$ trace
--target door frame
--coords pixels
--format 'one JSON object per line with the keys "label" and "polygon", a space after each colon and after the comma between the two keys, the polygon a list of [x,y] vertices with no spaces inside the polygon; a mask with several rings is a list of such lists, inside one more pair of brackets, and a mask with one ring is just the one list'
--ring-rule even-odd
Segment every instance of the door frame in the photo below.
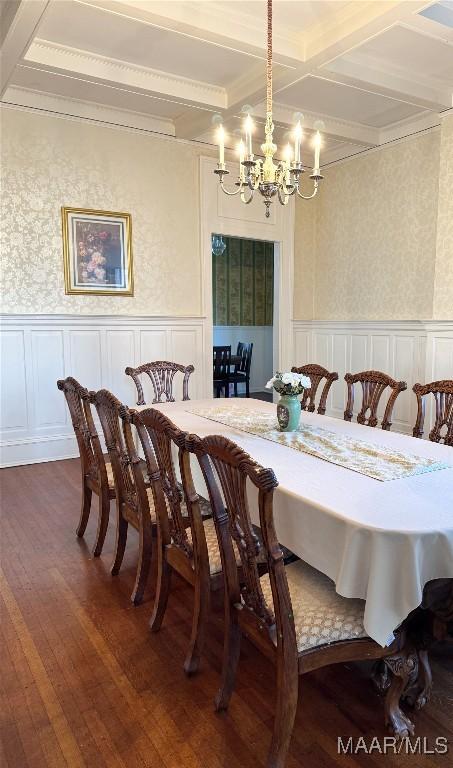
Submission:
{"label": "door frame", "polygon": [[294,201],[292,197],[287,206],[281,206],[277,199],[271,206],[271,215],[269,219],[265,219],[265,207],[259,195],[250,205],[245,205],[236,198],[228,198],[219,187],[218,179],[213,172],[218,164],[211,157],[200,157],[200,187],[201,295],[202,314],[204,319],[204,366],[203,397],[212,398],[212,354],[213,332],[212,281],[212,257],[211,238],[212,232],[232,237],[274,242],[274,268],[276,276],[274,286],[274,366],[277,370],[288,371],[293,363],[293,307],[294,243]]}

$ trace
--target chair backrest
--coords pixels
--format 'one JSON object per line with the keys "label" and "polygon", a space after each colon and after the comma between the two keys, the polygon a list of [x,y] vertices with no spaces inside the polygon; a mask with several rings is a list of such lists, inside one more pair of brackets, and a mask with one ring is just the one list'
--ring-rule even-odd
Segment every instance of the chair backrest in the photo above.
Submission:
{"label": "chair backrest", "polygon": [[100,442],[91,412],[89,391],[71,376],[57,382],[58,389],[63,392],[68,406],[79,450],[83,473],[107,482],[105,463]]}
{"label": "chair backrest", "polygon": [[231,355],[231,345],[227,346],[217,346],[219,345],[213,347],[213,376],[214,380],[219,379],[226,378],[230,371]]}
{"label": "chair backrest", "polygon": [[[173,380],[177,372],[183,373],[183,400],[189,400],[188,387],[189,377],[195,370],[193,365],[186,366],[172,362],[166,361],[154,361],[142,365],[136,368],[128,367],[125,370],[125,374],[131,376],[136,386],[137,392],[137,405],[145,405],[143,389],[140,379],[141,374],[147,374],[153,387],[154,395],[153,404],[164,402],[174,402],[173,389]],[[162,399],[165,394],[165,400]]]}
{"label": "chair backrest", "polygon": [[319,385],[322,380],[327,379],[322,390],[317,410],[318,414],[324,415],[326,410],[327,399],[332,383],[339,378],[337,372],[330,372],[323,367],[317,364],[308,364],[298,367],[292,367],[291,371],[296,373],[305,375],[309,377],[311,382],[310,388],[304,391],[301,401],[301,409],[311,412],[315,411],[316,405],[315,401]]}
{"label": "chair backrest", "polygon": [[416,423],[412,433],[414,437],[423,437],[426,397],[430,393],[434,396],[435,404],[435,423],[429,434],[429,440],[435,442],[443,443],[446,445],[453,446],[453,380],[440,380],[423,385],[418,383],[414,385],[413,390],[417,398],[417,403],[418,409]]}
{"label": "chair backrest", "polygon": [[352,421],[354,401],[354,385],[360,381],[362,389],[362,404],[357,416],[358,423],[374,427],[378,424],[377,412],[382,394],[388,386],[391,391],[385,409],[381,425],[382,429],[386,430],[390,429],[393,408],[399,393],[407,389],[407,383],[403,381],[398,382],[383,372],[372,370],[359,372],[355,374],[347,373],[344,378],[347,384],[348,396],[344,419],[348,421]]}
{"label": "chair backrest", "polygon": [[245,373],[248,377],[250,375],[251,361],[252,359],[253,343],[247,343],[239,342],[237,346],[237,355],[241,358],[239,363],[235,367],[235,372]]}
{"label": "chair backrest", "polygon": [[[238,608],[242,602],[248,616],[259,629],[267,628],[270,642],[284,643],[297,653],[294,622],[283,556],[275,530],[273,516],[273,493],[278,484],[274,472],[259,465],[250,456],[234,443],[223,436],[215,435],[204,438],[189,434],[186,442],[187,448],[197,455],[208,490],[219,542],[225,586],[226,601],[230,606]],[[258,561],[262,546],[266,552],[273,599],[273,608],[266,603],[261,586],[258,567]],[[263,543],[261,544],[252,526],[247,491],[248,480],[258,489],[258,504],[260,525]],[[233,542],[240,556],[242,590],[240,583]]]}
{"label": "chair backrest", "polygon": [[100,420],[113,473],[117,500],[121,504],[126,503],[138,515],[137,491],[134,477],[131,466],[131,458],[128,452],[123,430],[130,430],[130,422],[129,411],[109,390],[103,389],[96,392],[90,392],[90,400],[95,406]]}
{"label": "chair backrest", "polygon": [[[184,460],[186,433],[181,431],[160,410],[149,408],[139,412],[135,411],[132,415],[132,420],[137,430],[146,462],[155,505],[164,541],[167,545],[171,542],[183,549],[188,556],[192,558],[193,550],[188,537],[186,523],[182,511],[183,495],[177,480],[173,455],[174,450],[178,451],[180,467],[183,467]],[[187,506],[190,519],[192,514],[197,517],[197,498],[189,499]],[[190,472],[185,473],[190,483]]]}

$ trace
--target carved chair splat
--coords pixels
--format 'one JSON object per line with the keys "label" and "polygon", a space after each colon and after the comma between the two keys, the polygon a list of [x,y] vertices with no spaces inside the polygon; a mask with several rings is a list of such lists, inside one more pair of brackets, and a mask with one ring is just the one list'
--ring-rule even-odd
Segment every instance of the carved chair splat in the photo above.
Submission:
{"label": "carved chair splat", "polygon": [[[276,666],[277,691],[274,727],[266,768],[284,768],[291,738],[298,700],[298,675],[332,663],[383,658],[395,672],[386,698],[385,717],[401,734],[414,727],[399,709],[399,697],[394,692],[405,686],[416,662],[415,652],[404,646],[405,636],[403,630],[391,647],[383,648],[368,637],[363,629],[363,601],[350,600],[336,595],[332,581],[301,561],[285,566],[273,519],[273,494],[278,483],[272,470],[263,468],[239,447],[224,437],[217,435],[201,438],[191,435],[186,442],[188,449],[197,455],[208,490],[220,547],[225,587],[225,634],[221,686],[215,701],[217,710],[227,709],[233,691],[240,652],[241,635],[245,634]],[[258,492],[259,517],[263,544],[254,534],[249,507],[247,483],[253,484]],[[258,559],[262,547],[267,558],[268,573],[259,578]],[[345,620],[337,634],[328,635],[329,627],[338,622],[341,615]],[[235,545],[240,554],[242,577],[240,581],[234,553]],[[316,641],[312,639],[313,629],[326,619],[325,630],[320,630]],[[315,612],[315,621],[309,626],[307,606]],[[356,626],[359,615],[362,623]]]}
{"label": "carved chair splat", "polygon": [[299,367],[292,367],[291,371],[296,373],[305,375],[309,377],[311,381],[311,387],[305,391],[301,400],[301,409],[310,412],[314,412],[316,408],[316,395],[322,379],[327,379],[322,390],[317,410],[318,414],[324,415],[326,410],[327,398],[333,382],[338,380],[338,373],[329,371],[323,367],[317,364],[307,364]]}
{"label": "carved chair splat", "polygon": [[112,575],[118,575],[124,557],[129,523],[139,532],[139,553],[136,577],[131,599],[136,606],[142,602],[151,566],[153,532],[155,528],[155,514],[148,482],[144,475],[145,464],[137,455],[131,430],[131,412],[113,394],[106,390],[90,393],[90,400],[96,407],[101,423],[114,477],[117,515],[117,524],[115,550],[111,570]]}
{"label": "carved chair splat", "polygon": [[[129,367],[125,368],[125,374],[132,377],[137,389],[137,405],[145,405],[145,402],[142,384],[139,377],[143,374],[148,376],[153,387],[154,395],[153,404],[164,402],[174,402],[173,389],[173,381],[176,373],[181,372],[183,375],[183,401],[189,400],[188,388],[189,384],[189,377],[195,370],[193,365],[185,366],[173,362],[165,361],[154,361],[135,368]],[[165,400],[162,399],[165,394]]]}
{"label": "carved chair splat", "polygon": [[424,385],[417,383],[414,385],[413,390],[417,399],[417,414],[416,423],[413,430],[413,437],[423,437],[426,401],[427,395],[432,394],[435,401],[435,422],[429,434],[429,440],[435,442],[443,443],[449,446],[453,446],[453,380],[439,380]]}
{"label": "carved chair splat", "polygon": [[[132,414],[132,420],[137,430],[145,458],[152,489],[158,524],[157,536],[158,552],[156,595],[150,625],[152,631],[158,631],[164,618],[171,588],[171,575],[174,570],[194,587],[194,609],[190,642],[184,665],[185,672],[189,675],[197,671],[200,663],[210,611],[211,594],[223,588],[223,583],[218,546],[209,503],[195,492],[190,466],[190,456],[185,447],[186,434],[180,430],[159,410],[150,408]],[[175,453],[178,457],[183,491],[177,480],[174,458]]]}
{"label": "carved chair splat", "polygon": [[362,401],[361,408],[357,416],[357,423],[373,427],[377,426],[378,422],[377,412],[381,398],[387,387],[391,390],[385,409],[381,424],[382,430],[390,430],[393,408],[399,393],[407,389],[407,383],[403,381],[398,382],[383,372],[372,370],[359,372],[355,374],[347,373],[345,377],[348,395],[346,408],[344,414],[344,420],[351,421],[353,416],[354,396],[354,385],[360,382],[362,389]]}
{"label": "carved chair splat", "polygon": [[93,556],[97,557],[101,554],[108,526],[110,509],[110,501],[115,498],[115,490],[109,464],[106,463],[92,415],[88,390],[72,377],[57,381],[57,388],[63,392],[68,406],[79,450],[81,466],[82,484],[82,501],[80,518],[76,532],[78,537],[82,537],[85,532],[90,513],[93,491],[98,497],[99,503],[98,526],[93,551]]}

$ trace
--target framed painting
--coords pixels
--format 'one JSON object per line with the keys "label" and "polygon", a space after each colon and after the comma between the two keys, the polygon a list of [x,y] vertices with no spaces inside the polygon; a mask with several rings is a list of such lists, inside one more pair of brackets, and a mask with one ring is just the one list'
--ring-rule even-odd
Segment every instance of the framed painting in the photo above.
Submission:
{"label": "framed painting", "polygon": [[62,207],[62,218],[65,288],[66,294],[122,295],[133,296],[133,260],[131,239],[132,235],[131,214]]}

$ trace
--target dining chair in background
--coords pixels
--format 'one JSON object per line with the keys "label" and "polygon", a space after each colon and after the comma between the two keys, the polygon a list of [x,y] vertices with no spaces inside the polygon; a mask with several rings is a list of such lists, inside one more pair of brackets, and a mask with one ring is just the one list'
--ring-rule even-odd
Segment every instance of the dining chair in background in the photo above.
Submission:
{"label": "dining chair in background", "polygon": [[89,392],[78,381],[71,377],[57,381],[57,388],[63,392],[67,402],[78,446],[80,457],[82,481],[82,499],[80,519],[76,532],[78,537],[83,537],[89,518],[93,491],[98,497],[99,506],[97,531],[93,550],[93,556],[97,557],[101,554],[108,526],[111,500],[115,498],[115,489],[112,469],[109,461],[105,461],[97,431],[92,417]]}
{"label": "dining chair in background", "polygon": [[316,397],[319,386],[322,380],[326,380],[321,393],[317,410],[318,414],[324,415],[326,410],[327,398],[333,382],[338,380],[338,373],[329,371],[323,367],[317,364],[308,364],[298,367],[292,367],[291,371],[296,373],[305,375],[309,377],[311,382],[310,388],[304,391],[301,401],[301,409],[310,412],[314,412],[316,408]]}
{"label": "dining chair in background", "polygon": [[[368,637],[364,628],[364,600],[343,598],[336,593],[333,581],[301,560],[286,566],[276,534],[273,517],[273,493],[278,484],[273,471],[262,467],[234,443],[222,436],[214,435],[202,439],[191,435],[187,440],[187,447],[197,455],[208,490],[219,540],[225,585],[225,615],[224,646],[221,685],[215,701],[217,710],[227,709],[234,688],[243,634],[275,664],[277,690],[273,734],[265,768],[284,768],[293,729],[298,699],[298,675],[334,663],[391,657],[399,650],[403,637],[384,649]],[[409,678],[410,669],[397,669],[386,697],[385,710],[387,720],[403,715],[399,709],[400,695]],[[258,509],[263,545],[253,530],[248,502],[247,486],[250,482],[258,491]],[[259,577],[258,560],[262,546],[267,557],[268,573]],[[240,555],[244,583],[241,589],[235,551]]]}
{"label": "dining chair in background", "polygon": [[250,372],[252,359],[253,343],[248,343],[238,342],[236,356],[241,359],[236,363],[234,371],[229,374],[229,383],[234,383],[234,396],[238,397],[238,384],[245,384],[246,392],[246,397],[250,398]]}
{"label": "dining chair in background", "polygon": [[385,390],[389,387],[390,391],[381,423],[381,429],[390,431],[393,408],[399,394],[407,388],[407,383],[403,381],[398,382],[383,372],[372,370],[352,374],[348,372],[344,377],[347,384],[347,402],[343,420],[351,421],[353,416],[354,398],[354,385],[360,382],[362,391],[362,401],[360,410],[357,415],[357,420],[359,424],[375,427],[378,423],[377,412],[381,398]]}
{"label": "dining chair in background", "polygon": [[[150,625],[152,631],[159,631],[164,618],[171,588],[171,577],[173,570],[194,587],[194,607],[190,642],[184,665],[185,672],[190,675],[199,669],[210,611],[212,593],[223,589],[222,568],[218,542],[209,502],[197,494],[193,483],[190,465],[190,456],[186,448],[186,433],[180,430],[159,410],[150,408],[132,413],[132,421],[137,430],[147,465],[158,519],[158,551],[156,595]],[[178,482],[174,458],[177,454],[182,485]]]}
{"label": "dining chair in background", "polygon": [[414,384],[413,390],[417,399],[417,416],[415,425],[413,431],[413,436],[419,438],[423,437],[425,415],[426,399],[428,395],[433,395],[435,406],[435,417],[434,424],[429,433],[429,440],[434,442],[443,443],[446,445],[453,446],[453,380],[440,380],[423,385],[419,383]]}
{"label": "dining chair in background", "polygon": [[142,374],[147,375],[151,382],[153,388],[154,394],[153,404],[164,402],[175,402],[173,391],[173,382],[175,375],[179,372],[183,374],[182,392],[182,401],[190,400],[188,392],[189,382],[189,377],[195,370],[193,365],[186,366],[172,362],[166,361],[155,361],[147,363],[135,368],[130,367],[126,367],[125,374],[132,377],[137,389],[137,405],[145,405],[143,388],[140,378]]}
{"label": "dining chair in background", "polygon": [[229,383],[228,378],[230,374],[231,358],[231,345],[215,345],[213,348],[213,383],[216,395],[219,399],[223,388],[225,391],[225,397],[229,397]]}
{"label": "dining chair in background", "polygon": [[112,575],[118,575],[124,556],[129,524],[139,532],[139,551],[136,577],[131,597],[132,602],[137,605],[142,602],[145,589],[150,571],[153,545],[153,535],[156,524],[156,516],[154,506],[154,499],[145,474],[146,464],[134,452],[132,458],[130,452],[133,441],[131,430],[131,413],[109,390],[102,389],[97,392],[90,392],[91,402],[95,405],[101,424],[113,472],[116,496],[117,523],[115,548],[111,571]]}

